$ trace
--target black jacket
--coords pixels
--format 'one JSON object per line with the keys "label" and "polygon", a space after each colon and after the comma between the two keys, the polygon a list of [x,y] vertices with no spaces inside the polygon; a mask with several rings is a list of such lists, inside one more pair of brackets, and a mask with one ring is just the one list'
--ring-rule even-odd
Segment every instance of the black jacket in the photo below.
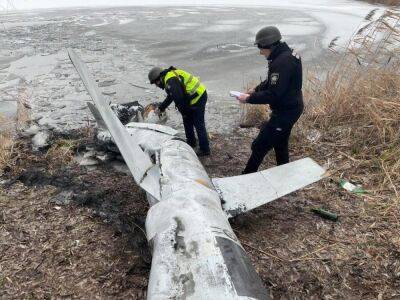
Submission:
{"label": "black jacket", "polygon": [[302,110],[303,106],[302,87],[302,67],[301,58],[289,48],[287,44],[283,42],[278,44],[271,54],[268,59],[268,76],[266,80],[262,82],[255,88],[255,92],[251,94],[247,102],[253,104],[269,104],[273,112],[285,111],[298,109]]}
{"label": "black jacket", "polygon": [[167,82],[165,87],[164,88],[167,94],[167,96],[163,102],[161,104],[159,108],[162,112],[163,111],[174,101],[175,104],[178,110],[183,114],[185,114],[189,109],[189,101],[181,81],[176,77],[171,77]]}
{"label": "black jacket", "polygon": [[[179,78],[174,76],[169,79],[168,80],[163,88],[166,90],[167,96],[164,101],[160,104],[159,109],[163,111],[173,102],[175,103],[176,107],[182,115],[187,115],[190,111],[191,107],[190,102],[193,98],[197,97],[198,94],[196,93],[190,96],[186,94],[185,88],[183,84],[183,78]],[[163,77],[171,70],[177,70],[172,66],[161,73],[162,78]],[[193,109],[196,105],[192,105]]]}

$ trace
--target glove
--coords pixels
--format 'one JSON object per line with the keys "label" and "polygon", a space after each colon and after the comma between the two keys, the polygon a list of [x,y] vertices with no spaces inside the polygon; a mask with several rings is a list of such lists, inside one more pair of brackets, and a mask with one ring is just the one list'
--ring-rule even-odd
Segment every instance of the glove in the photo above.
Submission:
{"label": "glove", "polygon": [[161,102],[157,103],[156,102],[157,109],[156,107],[156,111],[160,112],[158,113],[163,113],[165,110],[165,108],[163,107]]}

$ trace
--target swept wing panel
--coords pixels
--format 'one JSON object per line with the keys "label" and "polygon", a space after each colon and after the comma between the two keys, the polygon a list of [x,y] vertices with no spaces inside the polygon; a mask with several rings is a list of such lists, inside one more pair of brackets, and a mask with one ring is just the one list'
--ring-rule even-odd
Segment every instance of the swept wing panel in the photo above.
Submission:
{"label": "swept wing panel", "polygon": [[325,170],[310,158],[305,158],[290,163],[255,173],[231,177],[221,178],[216,178],[212,179],[214,185],[224,203],[223,208],[228,215],[228,217],[232,217],[258,207],[322,179]]}

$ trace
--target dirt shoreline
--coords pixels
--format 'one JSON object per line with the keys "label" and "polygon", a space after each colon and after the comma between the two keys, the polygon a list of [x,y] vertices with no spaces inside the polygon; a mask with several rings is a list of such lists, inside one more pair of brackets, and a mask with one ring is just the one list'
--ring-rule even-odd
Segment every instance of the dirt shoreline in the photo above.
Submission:
{"label": "dirt shoreline", "polygon": [[[52,148],[42,153],[32,153],[29,143],[22,141],[18,142],[18,157],[14,157],[15,164],[3,180],[0,195],[0,233],[2,242],[0,246],[1,263],[0,297],[10,299],[33,298],[82,298],[145,299],[151,259],[143,231],[145,217],[148,207],[144,192],[137,187],[130,176],[112,170],[109,166],[100,165],[93,171],[75,164],[71,155],[91,141],[87,139],[73,140],[73,147],[65,148],[66,139],[54,141]],[[368,209],[368,200],[352,195],[338,187],[336,182],[327,179],[308,188],[261,207],[232,222],[232,226],[265,284],[275,298],[320,299],[353,298],[374,299],[382,294],[388,299],[399,297],[399,263],[400,253],[394,236],[390,240],[383,236],[377,240],[369,238],[369,230],[396,230],[396,226],[389,223],[390,215],[384,221],[368,213],[359,219],[359,211]],[[213,157],[201,159],[211,178],[239,174],[248,158],[252,138],[257,133],[257,129],[240,129],[231,135],[212,135]],[[323,206],[339,214],[341,220],[335,223],[318,217],[310,212],[310,207]],[[304,155],[296,137],[293,141],[292,160]],[[369,258],[375,255],[381,256],[381,262],[378,266],[370,262]],[[272,167],[274,159],[271,153],[262,168]]]}

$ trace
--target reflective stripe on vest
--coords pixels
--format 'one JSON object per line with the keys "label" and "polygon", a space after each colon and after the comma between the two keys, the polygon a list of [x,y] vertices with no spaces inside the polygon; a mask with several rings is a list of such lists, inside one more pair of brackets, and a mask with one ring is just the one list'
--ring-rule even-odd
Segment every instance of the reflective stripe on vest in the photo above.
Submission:
{"label": "reflective stripe on vest", "polygon": [[[185,91],[187,95],[192,96],[196,93],[198,93],[196,97],[190,100],[190,105],[193,105],[197,103],[202,95],[203,95],[206,89],[204,85],[200,82],[199,78],[198,78],[187,72],[182,70],[176,69],[178,70],[172,70],[167,73],[164,78],[164,84],[167,85],[167,81],[171,78],[173,77],[177,77],[180,82],[182,83],[185,88]],[[181,78],[183,78],[183,83],[181,79]]]}

